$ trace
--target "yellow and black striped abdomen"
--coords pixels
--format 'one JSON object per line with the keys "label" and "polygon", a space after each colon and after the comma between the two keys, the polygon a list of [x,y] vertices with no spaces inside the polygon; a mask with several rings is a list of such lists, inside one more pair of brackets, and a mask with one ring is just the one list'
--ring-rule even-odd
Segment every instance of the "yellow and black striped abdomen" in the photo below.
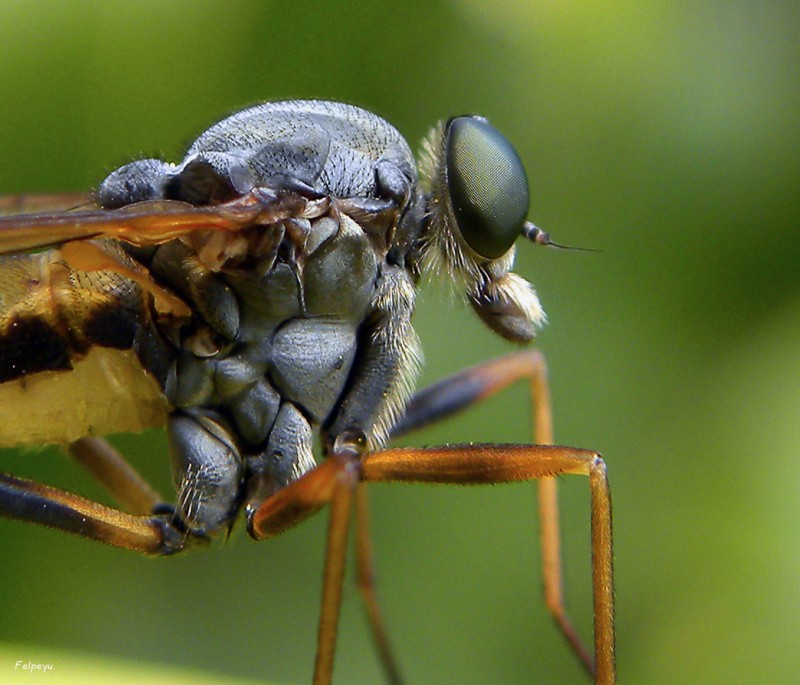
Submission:
{"label": "yellow and black striped abdomen", "polygon": [[[70,268],[57,250],[0,258],[0,446],[29,443],[65,443],[85,435],[138,430],[163,422],[165,407],[162,390],[169,363],[169,352],[154,328],[147,299],[138,285],[112,271],[81,271]],[[102,248],[125,262],[130,259],[114,243],[105,243]]]}

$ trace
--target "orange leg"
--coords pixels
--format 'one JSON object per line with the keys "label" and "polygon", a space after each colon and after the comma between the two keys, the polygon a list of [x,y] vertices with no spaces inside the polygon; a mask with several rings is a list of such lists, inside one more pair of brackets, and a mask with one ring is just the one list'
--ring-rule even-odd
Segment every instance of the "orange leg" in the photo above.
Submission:
{"label": "orange leg", "polygon": [[317,467],[264,501],[259,507],[248,512],[248,528],[251,536],[258,540],[272,537],[301,522],[327,504],[331,507],[323,581],[323,590],[320,614],[316,658],[313,685],[329,685],[332,680],[333,669],[351,510],[354,491],[358,482],[358,458],[354,456],[333,456]]}
{"label": "orange leg", "polygon": [[69,455],[90,473],[90,475],[102,485],[112,497],[130,513],[144,515],[152,513],[164,500],[124,457],[103,438],[93,437],[84,437],[70,444],[67,449]]}
{"label": "orange leg", "polygon": [[[553,444],[553,425],[546,364],[543,355],[538,350],[526,350],[483,363],[447,378],[420,392],[412,398],[405,415],[393,430],[393,436],[404,434],[431,424],[492,396],[517,381],[528,380],[532,403],[532,422],[534,442],[543,445]],[[567,614],[564,604],[558,509],[557,482],[554,477],[541,477],[537,480],[544,591],[546,606],[566,640],[591,675],[594,671],[594,659],[575,630]],[[610,644],[613,652],[613,630]]]}
{"label": "orange leg", "polygon": [[615,681],[614,646],[614,614],[611,503],[605,465],[599,454],[586,450],[548,445],[516,445],[485,444],[422,448],[397,448],[366,455],[361,464],[362,480],[366,482],[411,482],[471,485],[549,479],[562,475],[572,474],[589,476],[592,514],[591,535],[595,630],[595,658],[593,671],[596,685],[612,685]]}
{"label": "orange leg", "polygon": [[[359,584],[366,600],[371,625],[390,683],[400,682],[380,618],[372,580],[372,565],[366,518],[366,503],[360,482],[411,482],[461,484],[481,484],[539,480],[546,602],[562,631],[594,676],[596,685],[612,685],[615,681],[614,648],[614,612],[610,494],[603,460],[593,451],[548,445],[486,445],[389,449],[360,457],[335,455],[249,512],[250,533],[257,539],[271,537],[300,522],[329,503],[333,504],[329,531],[314,685],[325,685],[331,682],[350,509],[355,489],[358,516],[357,545]],[[529,378],[535,402],[534,425],[538,438],[552,439],[549,402],[543,358],[536,352],[522,352],[461,372],[414,397],[396,433],[411,431],[464,408],[519,379]],[[594,662],[569,623],[563,606],[555,477],[567,474],[589,475],[592,513],[591,537],[595,627]]]}
{"label": "orange leg", "polygon": [[303,521],[331,502],[332,507],[327,546],[314,681],[315,685],[324,685],[331,682],[349,523],[345,513],[349,514],[355,489],[356,521],[356,554],[358,586],[364,600],[373,636],[388,682],[397,685],[402,682],[396,662],[391,651],[375,593],[371,546],[368,529],[368,515],[366,493],[362,484],[358,482],[358,456],[341,456],[331,457],[298,480],[279,491],[259,505],[248,509],[248,530],[255,540],[268,539]]}
{"label": "orange leg", "polygon": [[43,525],[114,546],[149,555],[167,555],[175,553],[195,544],[207,542],[205,538],[189,534],[172,522],[170,517],[154,515],[133,515],[56,488],[5,474],[0,474],[0,516]]}
{"label": "orange leg", "polygon": [[0,515],[10,518],[42,525],[121,548],[148,555],[169,555],[198,544],[207,544],[207,539],[187,532],[171,515],[172,507],[164,504],[160,496],[124,458],[104,438],[86,437],[71,443],[67,449],[69,455],[88,471],[117,501],[126,511],[119,510],[57,488],[6,474],[0,474]]}
{"label": "orange leg", "polygon": [[360,482],[356,492],[356,550],[357,584],[366,608],[367,616],[376,648],[380,657],[387,681],[391,685],[401,685],[403,681],[389,642],[388,635],[381,614],[375,586],[375,574],[369,530],[369,516],[366,486]]}

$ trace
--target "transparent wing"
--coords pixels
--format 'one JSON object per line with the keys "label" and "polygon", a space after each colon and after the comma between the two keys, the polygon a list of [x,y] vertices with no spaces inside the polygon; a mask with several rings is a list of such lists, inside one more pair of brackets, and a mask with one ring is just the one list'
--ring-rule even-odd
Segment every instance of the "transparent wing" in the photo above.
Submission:
{"label": "transparent wing", "polygon": [[[69,242],[97,238],[113,238],[140,246],[157,245],[198,230],[209,230],[227,232],[238,231],[250,226],[273,223],[289,217],[303,214],[307,206],[315,203],[295,193],[279,192],[264,188],[256,188],[243,196],[219,205],[198,207],[177,201],[163,200],[142,202],[111,211],[93,206],[88,209],[79,208],[74,211],[46,211],[41,213],[0,216],[0,255],[62,245]],[[23,195],[4,198],[0,202],[0,211],[39,206],[49,198],[53,204],[66,201],[68,206],[71,200],[86,201],[86,196],[38,196]]]}

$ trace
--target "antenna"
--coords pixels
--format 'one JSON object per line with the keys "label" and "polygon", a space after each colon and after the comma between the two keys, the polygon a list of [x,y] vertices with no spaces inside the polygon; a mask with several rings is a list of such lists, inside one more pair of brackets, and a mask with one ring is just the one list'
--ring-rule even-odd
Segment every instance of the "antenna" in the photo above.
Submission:
{"label": "antenna", "polygon": [[529,221],[523,223],[522,232],[523,236],[538,245],[549,246],[561,249],[569,250],[593,252],[598,252],[599,250],[591,248],[578,247],[563,245],[552,241],[549,234],[538,227]]}

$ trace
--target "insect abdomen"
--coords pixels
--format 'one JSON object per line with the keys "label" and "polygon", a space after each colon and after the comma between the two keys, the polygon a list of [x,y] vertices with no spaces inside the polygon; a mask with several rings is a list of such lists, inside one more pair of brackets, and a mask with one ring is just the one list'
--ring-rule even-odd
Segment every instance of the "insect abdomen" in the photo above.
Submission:
{"label": "insect abdomen", "polygon": [[70,268],[55,249],[44,253],[13,256],[0,260],[0,445],[67,442],[91,434],[138,430],[163,422],[164,402],[157,378],[143,368],[142,358],[147,358],[152,366],[166,368],[166,363],[151,363],[167,352],[150,333],[148,308],[139,286],[111,271],[78,271]]}

